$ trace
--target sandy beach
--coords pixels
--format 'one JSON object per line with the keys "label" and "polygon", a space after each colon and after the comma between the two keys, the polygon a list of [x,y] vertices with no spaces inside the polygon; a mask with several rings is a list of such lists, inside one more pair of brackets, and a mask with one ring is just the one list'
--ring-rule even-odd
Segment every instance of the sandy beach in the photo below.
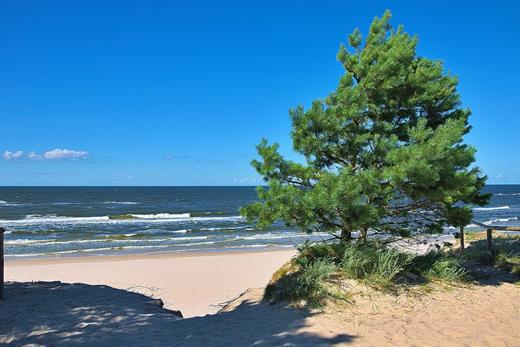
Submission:
{"label": "sandy beach", "polygon": [[224,303],[235,298],[249,288],[263,287],[269,280],[272,274],[295,253],[295,250],[275,250],[273,251],[247,252],[229,252],[173,254],[158,254],[122,256],[73,257],[7,260],[5,270],[6,281],[28,282],[33,281],[57,281],[98,285],[107,285],[115,288],[133,291],[164,300],[166,308],[182,311],[185,317],[201,316],[217,312],[221,308],[220,303]]}
{"label": "sandy beach", "polygon": [[[434,287],[431,291],[406,292],[398,295],[384,294],[353,283],[349,290],[353,294],[351,303],[319,311],[291,308],[283,304],[271,305],[261,301],[263,289],[273,272],[293,255],[294,251],[278,251],[199,254],[138,255],[134,256],[9,260],[6,266],[7,281],[6,290],[6,299],[0,303],[0,343],[11,345],[94,345],[249,346],[458,346],[518,346],[520,339],[520,288],[494,275],[485,281],[465,286]],[[185,318],[181,319],[158,305],[150,296],[164,300],[166,309],[181,310]]]}

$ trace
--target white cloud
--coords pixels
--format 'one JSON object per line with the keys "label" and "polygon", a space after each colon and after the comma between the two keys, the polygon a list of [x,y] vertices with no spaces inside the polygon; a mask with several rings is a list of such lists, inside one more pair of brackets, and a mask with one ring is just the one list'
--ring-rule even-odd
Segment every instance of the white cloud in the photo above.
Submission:
{"label": "white cloud", "polygon": [[19,150],[13,152],[8,150],[6,150],[3,154],[3,159],[8,160],[14,160],[19,159],[23,157],[24,152]]}
{"label": "white cloud", "polygon": [[174,155],[170,154],[166,154],[168,155],[164,155],[163,158],[163,159],[168,160],[173,160],[175,158]]}
{"label": "white cloud", "polygon": [[39,154],[34,151],[31,151],[26,153],[20,150],[15,151],[5,150],[1,157],[5,160],[20,160],[22,159],[34,161],[35,160],[51,160],[70,159],[75,160],[86,159],[90,156],[88,152],[84,151],[79,151],[68,149],[64,149],[56,148],[56,149],[48,151],[42,154]]}
{"label": "white cloud", "polygon": [[250,177],[245,177],[241,178],[236,178],[229,180],[225,180],[224,182],[225,184],[244,185],[257,185],[264,184],[264,183],[260,178]]}
{"label": "white cloud", "polygon": [[38,160],[42,159],[42,156],[38,154],[37,154],[33,151],[31,151],[31,152],[27,154],[27,158],[30,160]]}
{"label": "white cloud", "polygon": [[58,148],[53,150],[45,152],[42,157],[48,160],[71,159],[85,159],[89,157],[89,153],[85,151],[79,151],[67,149],[62,149]]}

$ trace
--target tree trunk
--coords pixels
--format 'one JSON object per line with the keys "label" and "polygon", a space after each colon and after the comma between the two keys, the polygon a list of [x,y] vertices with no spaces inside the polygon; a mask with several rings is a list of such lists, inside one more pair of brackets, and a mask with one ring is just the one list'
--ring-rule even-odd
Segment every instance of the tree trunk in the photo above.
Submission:
{"label": "tree trunk", "polygon": [[364,242],[366,242],[367,238],[368,230],[367,228],[362,228],[361,231],[361,240]]}
{"label": "tree trunk", "polygon": [[340,234],[341,241],[350,242],[352,238],[352,232],[350,230],[346,229],[342,229],[341,232],[341,236]]}
{"label": "tree trunk", "polygon": [[464,226],[460,226],[460,254],[462,255],[464,251],[465,246],[464,231]]}

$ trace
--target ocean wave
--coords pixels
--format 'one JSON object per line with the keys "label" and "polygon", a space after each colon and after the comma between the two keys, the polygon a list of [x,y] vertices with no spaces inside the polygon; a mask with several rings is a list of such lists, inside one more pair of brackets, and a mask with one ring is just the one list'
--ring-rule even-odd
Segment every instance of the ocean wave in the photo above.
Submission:
{"label": "ocean wave", "polygon": [[[31,253],[19,254],[10,254],[5,257],[31,257],[56,256],[70,254],[78,254],[99,252],[112,251],[114,252],[131,249],[158,249],[171,248],[176,245],[167,244],[169,245],[152,245],[130,246],[125,246],[105,247],[85,249],[68,250],[52,252]],[[294,249],[294,245],[282,245],[260,244],[251,244],[247,245],[234,245],[218,247],[218,249],[225,250],[245,249],[266,248],[278,248],[283,249],[287,248]],[[192,248],[176,249],[172,252],[169,250],[164,252],[165,253],[182,253],[216,249],[214,246],[209,248]],[[206,242],[199,242],[183,244],[182,246],[186,247],[206,245],[213,245],[217,243],[212,241],[208,241]],[[157,253],[163,253],[163,252],[154,252]]]}
{"label": "ocean wave", "polygon": [[9,202],[2,200],[0,200],[0,206],[5,207],[22,206],[23,206],[27,204],[23,204],[17,203]]}
{"label": "ocean wave", "polygon": [[42,240],[26,239],[6,240],[4,243],[9,246],[42,246],[57,245],[55,246],[70,244],[97,243],[135,243],[142,242],[140,243],[161,242],[169,242],[204,240],[208,238],[207,236],[197,236],[193,237],[177,237],[163,238],[133,239],[129,238],[115,239],[111,239],[110,237],[95,239],[71,240],[62,241],[58,240]]}
{"label": "ocean wave", "polygon": [[236,236],[235,239],[238,240],[262,240],[281,239],[300,238],[307,237],[311,237],[311,234],[293,233],[276,234],[274,233],[265,233],[263,234],[257,234],[250,236]]}
{"label": "ocean wave", "polygon": [[104,204],[109,204],[126,205],[136,205],[140,204],[138,202],[124,201],[105,201]]}
{"label": "ocean wave", "polygon": [[493,218],[490,220],[483,222],[483,224],[490,224],[500,222],[505,222],[514,221],[518,220],[518,217],[511,217],[509,218]]}
{"label": "ocean wave", "polygon": [[135,218],[142,219],[172,219],[191,218],[190,213],[173,214],[167,213],[160,213],[156,214],[129,214]]}
{"label": "ocean wave", "polygon": [[510,209],[510,206],[501,206],[497,207],[483,207],[473,208],[474,211],[484,211],[501,210]]}
{"label": "ocean wave", "polygon": [[520,192],[516,192],[518,193],[498,193],[492,195],[496,196],[520,196]]}
{"label": "ocean wave", "polygon": [[111,240],[104,239],[82,240],[55,241],[43,240],[19,239],[14,240],[8,240],[4,241],[4,244],[10,246],[12,245],[17,246],[33,245],[40,246],[56,245],[73,244],[87,243],[106,242]]}
{"label": "ocean wave", "polygon": [[8,257],[33,257],[50,256],[54,256],[64,254],[77,254],[97,252],[108,251],[119,251],[124,249],[145,248],[165,248],[171,245],[151,245],[149,246],[136,246],[118,247],[120,246],[112,247],[107,247],[84,249],[80,249],[60,251],[50,252],[35,253],[17,254],[9,254]]}
{"label": "ocean wave", "polygon": [[248,245],[234,245],[232,246],[222,247],[222,249],[234,249],[253,248],[266,248],[273,247],[273,246],[277,248],[294,248],[294,245],[282,245],[262,244],[250,244]]}
{"label": "ocean wave", "polygon": [[216,227],[200,228],[196,230],[199,231],[212,231],[231,230],[238,230],[242,229],[249,230],[254,230],[254,228],[249,228],[245,226],[237,226],[233,227],[231,226],[227,226],[225,227]]}
{"label": "ocean wave", "polygon": [[[111,219],[110,216],[73,217],[49,215],[45,216],[31,215],[26,216],[24,219],[8,220],[0,220],[0,226],[10,226],[12,225],[25,226],[47,224],[155,224],[181,222],[222,222],[226,221],[230,222],[246,220],[240,216],[216,217],[189,217],[189,214],[179,214],[175,215],[171,214],[160,214],[150,215],[134,215],[137,216],[148,216],[148,218],[144,217],[138,217],[127,219]],[[152,216],[155,216],[155,220]]]}

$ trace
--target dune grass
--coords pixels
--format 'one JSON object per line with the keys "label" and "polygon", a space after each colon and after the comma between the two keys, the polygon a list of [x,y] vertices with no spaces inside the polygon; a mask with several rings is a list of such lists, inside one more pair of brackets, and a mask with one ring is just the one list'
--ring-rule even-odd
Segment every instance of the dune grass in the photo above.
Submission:
{"label": "dune grass", "polygon": [[322,259],[311,262],[304,261],[304,258],[297,258],[298,265],[290,263],[284,268],[285,272],[278,273],[278,279],[267,286],[265,292],[264,298],[270,301],[278,302],[279,301],[287,301],[297,303],[303,300],[312,307],[317,308],[321,307],[327,299],[331,299],[335,297],[334,292],[329,289],[326,281],[336,270],[336,265],[327,259]]}
{"label": "dune grass", "polygon": [[347,298],[348,294],[337,285],[343,279],[354,279],[380,290],[391,291],[412,282],[423,283],[438,281],[449,283],[466,281],[469,277],[467,272],[461,264],[460,260],[453,255],[442,251],[431,252],[422,256],[417,256],[392,249],[373,242],[368,243],[328,244],[321,243],[302,246],[299,250],[299,254],[291,261],[274,274],[270,284],[266,288],[264,299],[272,302],[285,301],[296,303],[303,301],[313,307],[322,307],[329,299],[342,298]]}

